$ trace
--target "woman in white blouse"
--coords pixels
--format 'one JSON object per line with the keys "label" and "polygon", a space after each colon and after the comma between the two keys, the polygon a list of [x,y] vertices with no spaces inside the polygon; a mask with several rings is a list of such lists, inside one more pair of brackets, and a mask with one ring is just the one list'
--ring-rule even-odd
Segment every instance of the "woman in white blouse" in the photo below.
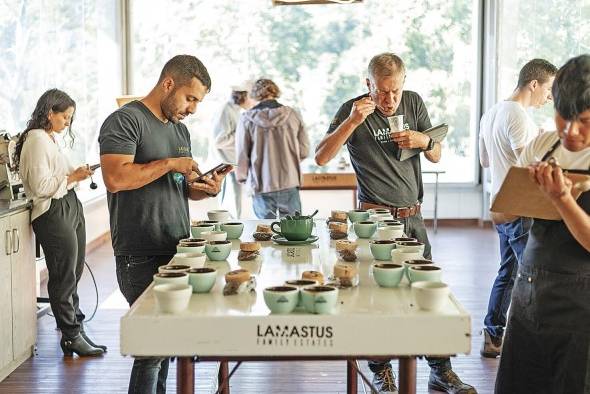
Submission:
{"label": "woman in white blouse", "polygon": [[84,269],[86,239],[83,209],[74,189],[78,182],[87,178],[92,174],[87,165],[74,169],[55,141],[55,134],[66,130],[74,143],[73,135],[70,128],[75,110],[75,103],[66,93],[54,88],[45,92],[39,99],[25,130],[21,133],[17,142],[14,157],[14,162],[20,174],[27,197],[32,200],[33,207],[31,217],[33,230],[43,249],[48,270],[48,291],[50,303],[58,326],[62,333],[61,347],[66,357],[76,353],[81,356],[101,355],[107,347],[94,344],[86,335],[83,328],[84,314],[80,311],[77,285]]}

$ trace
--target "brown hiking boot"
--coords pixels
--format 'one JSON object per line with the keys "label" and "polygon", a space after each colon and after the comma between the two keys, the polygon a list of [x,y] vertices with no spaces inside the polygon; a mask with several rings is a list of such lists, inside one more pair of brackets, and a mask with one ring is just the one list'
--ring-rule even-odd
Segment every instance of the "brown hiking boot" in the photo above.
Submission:
{"label": "brown hiking boot", "polygon": [[490,335],[486,329],[483,330],[484,340],[480,352],[481,356],[487,358],[495,358],[501,355],[502,348],[502,344],[503,342],[502,337],[494,337]]}

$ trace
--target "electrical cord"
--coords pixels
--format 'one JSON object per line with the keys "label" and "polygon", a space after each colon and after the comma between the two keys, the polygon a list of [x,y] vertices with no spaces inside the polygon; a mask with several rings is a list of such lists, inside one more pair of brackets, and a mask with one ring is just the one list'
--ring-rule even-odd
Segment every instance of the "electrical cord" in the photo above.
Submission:
{"label": "electrical cord", "polygon": [[[99,297],[97,285],[95,277],[92,270],[91,269],[86,260],[83,262],[90,273],[95,288],[96,300],[95,304],[94,309],[90,317],[85,319],[84,322],[90,322],[94,318],[98,308],[99,301]],[[54,315],[47,311],[47,315],[54,317]]]}

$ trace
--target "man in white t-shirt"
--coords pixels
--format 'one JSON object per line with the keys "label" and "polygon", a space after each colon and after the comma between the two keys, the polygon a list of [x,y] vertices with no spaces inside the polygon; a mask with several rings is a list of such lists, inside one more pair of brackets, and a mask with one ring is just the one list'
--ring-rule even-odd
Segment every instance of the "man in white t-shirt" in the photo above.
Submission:
{"label": "man in white t-shirt", "polygon": [[[555,66],[543,59],[533,59],[523,66],[520,72],[517,87],[509,98],[496,104],[487,111],[481,119],[479,144],[480,162],[483,167],[490,169],[492,185],[491,202],[497,193],[510,167],[515,165],[524,146],[539,134],[539,130],[527,112],[527,108],[532,107],[539,108],[551,99],[551,89],[557,70]],[[487,314],[484,320],[484,341],[480,352],[483,357],[495,358],[500,355],[507,311],[509,306],[515,275],[525,247],[532,221],[530,218],[514,217],[491,213],[492,218],[499,236],[501,261],[499,270],[491,291]]]}

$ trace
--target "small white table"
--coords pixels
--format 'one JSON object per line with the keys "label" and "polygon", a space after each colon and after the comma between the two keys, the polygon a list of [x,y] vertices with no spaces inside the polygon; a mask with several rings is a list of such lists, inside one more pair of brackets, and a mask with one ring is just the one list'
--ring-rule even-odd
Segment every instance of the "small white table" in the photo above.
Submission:
{"label": "small white table", "polygon": [[[338,306],[332,315],[314,315],[300,311],[287,315],[275,315],[270,313],[263,300],[262,290],[268,286],[281,285],[287,280],[300,278],[303,271],[314,270],[323,272],[326,278],[332,274],[334,264],[338,261],[333,242],[330,238],[324,221],[316,221],[315,233],[321,238],[315,244],[302,246],[280,246],[270,242],[264,242],[260,257],[250,262],[237,262],[239,241],[233,241],[233,250],[227,260],[222,262],[207,262],[206,266],[215,267],[219,272],[217,282],[209,294],[192,294],[188,309],[179,314],[161,314],[156,307],[151,285],[121,319],[121,351],[123,355],[142,356],[165,356],[178,357],[178,393],[192,393],[194,389],[194,361],[222,361],[219,375],[220,392],[229,393],[227,361],[276,360],[347,360],[347,379],[348,393],[357,393],[357,376],[356,359],[400,358],[400,393],[416,393],[416,355],[452,355],[470,352],[471,327],[469,314],[451,294],[441,312],[426,312],[418,309],[407,282],[394,289],[388,289],[377,286],[370,275],[370,266],[373,261],[367,240],[358,240],[359,245],[357,266],[361,277],[359,287],[340,290]],[[227,271],[241,267],[250,270],[257,280],[257,293],[223,296],[224,275]],[[271,221],[246,221],[242,241],[251,240],[251,235],[257,223]],[[356,239],[351,227],[349,239]]]}

